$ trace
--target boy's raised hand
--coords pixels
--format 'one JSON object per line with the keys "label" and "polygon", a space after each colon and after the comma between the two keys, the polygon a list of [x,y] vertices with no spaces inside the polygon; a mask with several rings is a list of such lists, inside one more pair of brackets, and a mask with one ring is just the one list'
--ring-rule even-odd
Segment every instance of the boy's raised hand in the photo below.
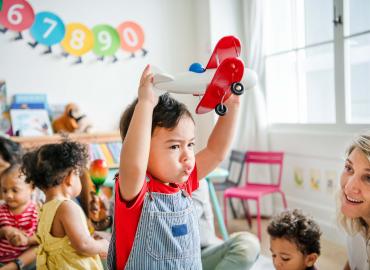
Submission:
{"label": "boy's raised hand", "polygon": [[228,107],[235,105],[239,105],[240,104],[241,96],[239,95],[231,94],[229,98],[225,101],[225,105]]}
{"label": "boy's raised hand", "polygon": [[150,69],[150,65],[147,65],[144,70],[141,77],[138,92],[138,100],[141,101],[148,101],[154,105],[154,106],[157,104],[158,100],[158,95],[154,92],[153,87],[153,74]]}

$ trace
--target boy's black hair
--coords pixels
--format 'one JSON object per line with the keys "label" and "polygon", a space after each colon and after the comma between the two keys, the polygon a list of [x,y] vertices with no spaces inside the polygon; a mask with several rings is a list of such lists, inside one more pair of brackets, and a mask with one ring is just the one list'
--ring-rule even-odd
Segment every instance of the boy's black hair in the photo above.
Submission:
{"label": "boy's black hair", "polygon": [[[183,116],[188,116],[194,123],[194,120],[186,105],[174,99],[167,93],[160,96],[158,102],[153,111],[152,126],[151,133],[153,134],[155,127],[163,127],[167,129],[172,129],[176,127],[179,121]],[[122,115],[120,121],[120,132],[122,140],[124,140],[128,130],[133,114],[136,105],[139,99],[135,99],[126,109]]]}
{"label": "boy's black hair", "polygon": [[291,242],[296,244],[299,250],[305,255],[316,253],[320,256],[320,240],[321,232],[319,227],[316,222],[312,219],[306,216],[299,210],[296,209],[292,211],[285,211],[273,218],[269,225],[267,229],[269,235],[273,238],[283,238]]}
{"label": "boy's black hair", "polygon": [[86,167],[88,159],[88,152],[86,146],[77,142],[69,141],[65,141],[61,143],[51,144],[46,144],[35,150],[27,153],[23,157],[23,161],[21,169],[22,173],[26,176],[25,182],[32,183],[37,187],[44,190],[61,184],[64,179],[74,170],[80,170]]}
{"label": "boy's black hair", "polygon": [[0,136],[0,155],[4,161],[8,162],[10,164],[20,163],[23,154],[23,150],[20,144],[4,137]]}

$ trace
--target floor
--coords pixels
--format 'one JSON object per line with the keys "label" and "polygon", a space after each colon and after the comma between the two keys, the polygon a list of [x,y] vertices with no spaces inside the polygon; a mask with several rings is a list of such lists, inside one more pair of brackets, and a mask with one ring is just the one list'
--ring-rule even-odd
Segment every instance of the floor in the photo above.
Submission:
{"label": "floor", "polygon": [[[345,247],[336,244],[328,241],[322,238],[321,243],[321,254],[316,265],[318,269],[342,269],[347,259]],[[266,265],[271,265],[271,254],[269,250],[269,240],[268,236],[266,232],[266,228],[269,222],[269,219],[262,219],[262,236],[261,253],[262,257],[258,263],[259,267],[257,265],[252,270],[267,270],[274,269]],[[228,221],[228,229],[229,233],[240,231],[248,231],[248,226],[245,219],[235,219]],[[256,233],[257,224],[255,220],[253,220],[252,228],[251,232]],[[218,229],[216,224],[216,230]]]}

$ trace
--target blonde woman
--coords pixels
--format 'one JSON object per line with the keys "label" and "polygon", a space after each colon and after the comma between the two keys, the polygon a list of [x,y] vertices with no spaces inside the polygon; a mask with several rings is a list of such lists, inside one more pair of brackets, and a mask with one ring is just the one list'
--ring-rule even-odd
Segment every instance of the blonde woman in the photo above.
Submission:
{"label": "blonde woman", "polygon": [[356,137],[348,150],[343,172],[341,176],[341,189],[339,199],[339,213],[340,223],[348,233],[347,240],[348,260],[343,270],[370,270],[369,260],[370,250],[370,161],[370,133]]}

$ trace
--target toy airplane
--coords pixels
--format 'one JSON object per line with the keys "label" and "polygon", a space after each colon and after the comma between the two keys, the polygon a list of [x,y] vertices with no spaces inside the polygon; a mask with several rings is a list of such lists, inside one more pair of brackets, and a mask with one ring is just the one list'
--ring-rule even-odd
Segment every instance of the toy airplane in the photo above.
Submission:
{"label": "toy airplane", "polygon": [[257,76],[255,72],[244,67],[244,63],[239,57],[241,49],[240,40],[233,36],[226,36],[219,40],[205,69],[200,63],[193,63],[190,67],[188,72],[181,73],[174,76],[161,72],[154,74],[154,86],[158,89],[176,93],[191,94],[202,97],[196,109],[196,113],[200,114],[209,112],[214,109],[218,115],[223,116],[228,111],[224,103],[230,96],[231,94],[240,95],[246,90],[251,88],[256,84]]}

